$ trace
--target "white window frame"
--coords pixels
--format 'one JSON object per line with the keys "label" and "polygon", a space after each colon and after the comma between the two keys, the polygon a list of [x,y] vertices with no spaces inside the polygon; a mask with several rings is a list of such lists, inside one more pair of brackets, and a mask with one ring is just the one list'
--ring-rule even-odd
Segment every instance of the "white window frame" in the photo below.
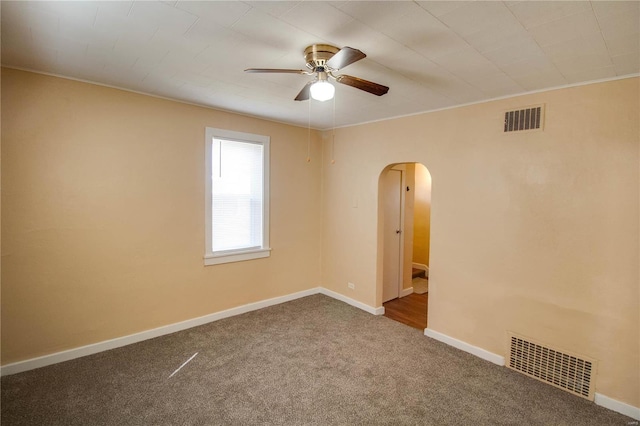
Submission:
{"label": "white window frame", "polygon": [[[269,191],[270,137],[267,136],[206,127],[205,137],[205,249],[204,262],[205,266],[263,258],[269,257],[271,249],[269,245]],[[212,241],[212,173],[212,148],[214,139],[219,139],[259,144],[263,145],[263,239],[261,248],[240,249],[214,252]]]}

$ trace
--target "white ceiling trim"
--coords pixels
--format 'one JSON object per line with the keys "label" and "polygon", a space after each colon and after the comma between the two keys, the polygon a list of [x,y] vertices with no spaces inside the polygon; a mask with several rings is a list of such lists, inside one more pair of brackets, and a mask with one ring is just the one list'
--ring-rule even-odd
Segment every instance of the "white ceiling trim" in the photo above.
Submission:
{"label": "white ceiling trim", "polygon": [[[203,108],[220,112],[233,114],[255,119],[307,129],[309,127],[293,124],[289,122],[272,119],[240,112],[213,107],[209,105],[191,102],[180,99],[167,97],[121,87],[82,79],[51,73],[19,67],[2,65],[2,68],[10,69],[27,72],[59,78],[67,80],[99,86],[150,97],[179,103]],[[321,131],[322,129],[311,127],[312,129]]]}
{"label": "white ceiling trim", "polygon": [[626,75],[606,78],[583,82],[567,84],[546,89],[542,89],[504,96],[446,107],[427,110],[408,114],[392,116],[387,118],[367,121],[355,124],[321,128],[310,126],[304,126],[235,111],[212,107],[208,105],[190,102],[175,98],[166,97],[130,89],[87,80],[18,67],[1,65],[4,68],[35,73],[98,86],[105,87],[155,98],[208,109],[215,111],[234,114],[255,119],[287,125],[306,129],[310,128],[322,132],[334,129],[347,128],[419,115],[460,108],[529,95],[594,84],[640,77],[640,73]]}
{"label": "white ceiling trim", "polygon": [[313,102],[312,128],[320,129],[358,124],[491,100],[524,93],[640,73],[640,1],[378,1],[294,2],[222,1],[197,2],[191,1],[17,1],[1,0],[1,62],[5,66],[61,76],[206,107],[303,127],[308,125],[308,105],[292,100],[310,79],[290,74],[247,74],[242,70],[252,67],[304,69],[303,49],[310,44],[321,43],[359,48],[368,56],[344,69],[346,73],[390,87],[390,92],[381,98],[342,84],[336,84],[335,122],[328,103]]}
{"label": "white ceiling trim", "polygon": [[[343,128],[356,127],[362,125],[408,117],[430,113],[460,108],[492,102],[507,99],[515,98],[528,95],[547,92],[569,88],[614,81],[640,77],[640,73],[626,75],[606,78],[583,82],[574,83],[553,87],[546,89],[540,89],[532,91],[498,97],[485,100],[478,101],[446,107],[422,111],[403,115],[399,115],[387,118],[359,123],[351,125],[337,126],[335,128]],[[331,128],[318,129],[324,131],[331,130]]]}

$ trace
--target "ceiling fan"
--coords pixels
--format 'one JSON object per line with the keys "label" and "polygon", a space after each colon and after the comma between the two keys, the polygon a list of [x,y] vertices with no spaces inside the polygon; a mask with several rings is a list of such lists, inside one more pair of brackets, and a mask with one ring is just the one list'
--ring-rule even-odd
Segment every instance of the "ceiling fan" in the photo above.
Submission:
{"label": "ceiling fan", "polygon": [[322,101],[333,99],[335,89],[328,79],[332,79],[339,83],[354,87],[381,97],[388,92],[389,87],[349,75],[335,75],[334,73],[347,66],[366,57],[360,50],[349,47],[338,48],[334,46],[323,44],[314,44],[306,48],[304,52],[307,70],[283,69],[249,68],[244,72],[253,73],[286,73],[310,75],[315,75],[315,79],[307,83],[294,99],[298,101],[308,100],[310,96],[314,99]]}

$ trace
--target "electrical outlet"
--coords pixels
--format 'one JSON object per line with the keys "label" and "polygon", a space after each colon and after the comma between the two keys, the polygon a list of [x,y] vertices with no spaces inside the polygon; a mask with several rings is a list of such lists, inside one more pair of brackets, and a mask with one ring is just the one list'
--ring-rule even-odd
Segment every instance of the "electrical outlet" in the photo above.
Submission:
{"label": "electrical outlet", "polygon": [[355,288],[355,284],[350,282],[348,284],[348,288],[354,290]]}

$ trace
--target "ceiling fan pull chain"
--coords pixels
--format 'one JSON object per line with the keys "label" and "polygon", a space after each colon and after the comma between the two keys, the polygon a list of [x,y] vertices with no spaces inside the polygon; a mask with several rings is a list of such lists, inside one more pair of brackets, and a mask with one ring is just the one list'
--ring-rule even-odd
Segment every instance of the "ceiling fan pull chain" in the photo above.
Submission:
{"label": "ceiling fan pull chain", "polygon": [[222,178],[222,145],[223,141],[219,141],[219,156],[218,154],[219,162],[218,168],[219,172],[219,178]]}
{"label": "ceiling fan pull chain", "polygon": [[309,99],[308,118],[308,144],[307,155],[307,159],[306,160],[309,164],[311,160],[310,156],[311,136],[311,131],[310,127],[311,121],[311,99]]}
{"label": "ceiling fan pull chain", "polygon": [[333,118],[332,135],[331,160],[331,164],[335,164],[335,107],[336,103],[335,100],[335,96],[334,95],[333,102]]}

